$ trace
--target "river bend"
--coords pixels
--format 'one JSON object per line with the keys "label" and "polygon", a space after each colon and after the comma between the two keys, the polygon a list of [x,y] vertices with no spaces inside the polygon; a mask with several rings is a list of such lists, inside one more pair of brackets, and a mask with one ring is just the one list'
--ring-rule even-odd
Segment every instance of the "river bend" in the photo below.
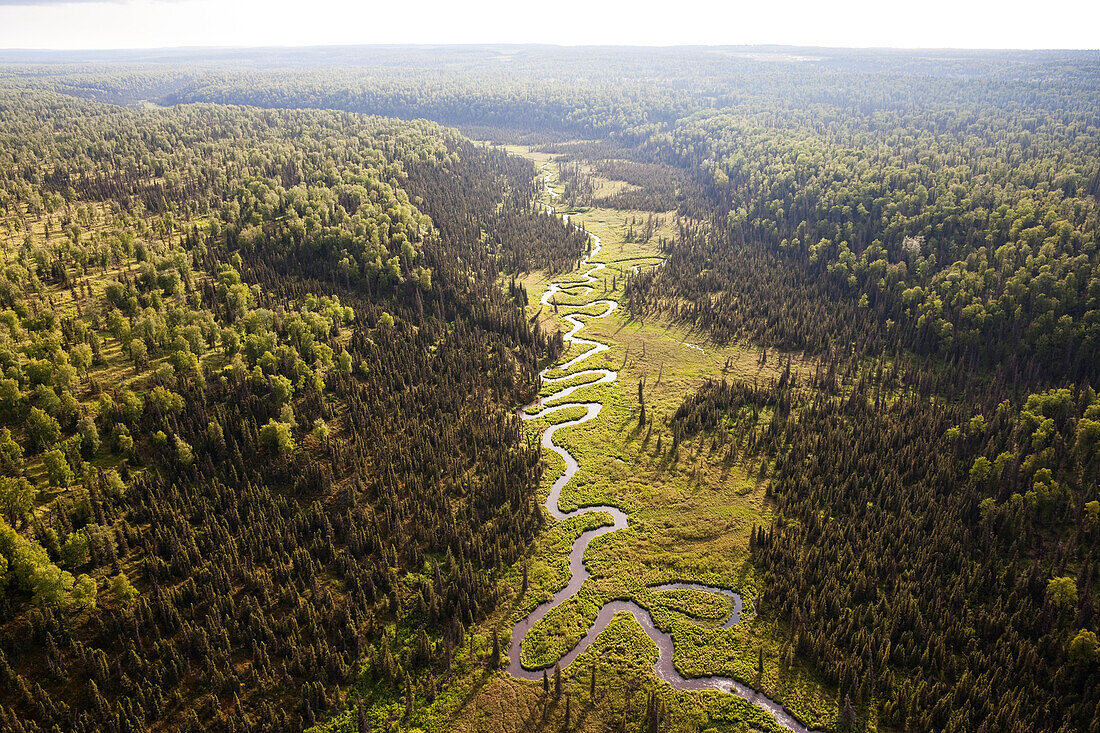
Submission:
{"label": "river bend", "polygon": [[[563,337],[565,342],[587,347],[582,353],[560,364],[548,367],[540,372],[541,384],[553,384],[583,378],[587,380],[563,388],[530,404],[519,413],[523,420],[532,420],[571,408],[585,408],[585,414],[578,418],[549,426],[542,433],[541,446],[560,455],[567,468],[551,487],[545,506],[550,515],[559,521],[584,514],[603,513],[611,520],[602,526],[582,532],[574,542],[569,555],[570,578],[567,584],[513,626],[508,653],[508,672],[517,678],[534,681],[540,680],[547,668],[528,669],[521,664],[521,645],[531,628],[551,610],[578,593],[590,574],[584,562],[584,553],[596,537],[628,527],[628,517],[620,508],[610,505],[584,506],[569,512],[560,511],[560,493],[578,471],[578,462],[565,448],[554,442],[556,431],[591,421],[599,415],[603,403],[595,401],[559,402],[582,388],[616,382],[617,371],[597,368],[568,373],[571,368],[610,348],[608,344],[578,336],[586,320],[607,318],[619,305],[611,298],[595,298],[583,304],[567,306],[576,310],[563,317],[572,327]],[[657,627],[649,611],[632,601],[616,600],[605,604],[581,641],[558,661],[564,669],[589,647],[618,612],[629,612],[658,647],[658,659],[653,669],[659,678],[679,690],[715,690],[739,696],[766,710],[781,725],[798,733],[812,733],[780,704],[735,678],[719,676],[684,678],[674,666],[674,643],[671,636]],[[548,307],[557,293],[588,296],[600,280],[594,276],[607,265],[591,262],[601,249],[600,237],[588,232],[592,242],[590,253],[581,262],[583,282],[553,282],[539,301]],[[734,609],[722,627],[727,629],[740,622],[742,598],[730,590],[691,583],[670,583],[652,587],[657,591],[684,589],[697,590],[724,595],[733,601]],[[558,196],[549,186],[551,175],[548,171],[543,180],[552,199]],[[600,312],[589,313],[596,306],[604,306]]]}

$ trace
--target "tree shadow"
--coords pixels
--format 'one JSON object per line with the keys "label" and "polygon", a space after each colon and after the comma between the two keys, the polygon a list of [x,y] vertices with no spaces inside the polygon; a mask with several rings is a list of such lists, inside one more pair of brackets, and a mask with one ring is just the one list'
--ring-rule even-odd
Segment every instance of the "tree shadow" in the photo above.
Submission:
{"label": "tree shadow", "polygon": [[461,712],[468,706],[475,696],[482,691],[493,676],[493,671],[487,668],[483,668],[469,689],[456,709],[456,712]]}

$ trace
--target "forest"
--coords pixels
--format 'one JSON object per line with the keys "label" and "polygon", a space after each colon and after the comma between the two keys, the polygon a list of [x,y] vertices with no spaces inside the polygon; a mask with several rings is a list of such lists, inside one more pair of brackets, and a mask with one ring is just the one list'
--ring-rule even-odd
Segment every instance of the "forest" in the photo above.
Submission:
{"label": "forest", "polygon": [[[541,465],[509,408],[532,392],[534,364],[553,353],[554,341],[528,323],[515,301],[495,286],[500,271],[525,263],[561,269],[583,246],[576,233],[531,208],[533,168],[436,126],[326,113],[207,108],[143,112],[79,101],[13,85],[3,91],[5,247],[3,357],[4,470],[0,537],[3,625],[0,649],[4,730],[300,729],[339,703],[366,651],[387,641],[383,628],[394,619],[441,632],[437,646],[398,653],[393,673],[445,664],[446,648],[493,603],[492,569],[517,559],[542,520],[531,504]],[[542,247],[516,249],[533,237]]]}
{"label": "forest", "polygon": [[[913,52],[734,47],[661,49],[474,46],[356,48],[164,56],[7,54],[0,58],[0,323],[0,729],[16,731],[271,730],[375,730],[362,711],[373,695],[406,706],[383,730],[411,728],[414,706],[448,695],[481,639],[484,668],[500,666],[499,628],[518,572],[526,592],[533,549],[551,531],[540,493],[551,479],[544,450],[515,412],[540,394],[539,371],[569,352],[531,283],[572,276],[592,249],[587,232],[545,214],[544,171],[503,145],[533,148],[556,166],[555,207],[576,214],[620,212],[617,246],[645,244],[652,267],[622,267],[602,292],[620,295],[623,324],[663,324],[720,353],[752,353],[759,372],[715,368],[651,411],[644,450],[670,467],[692,456],[763,483],[769,510],[745,529],[755,580],[753,607],[786,664],[804,664],[836,700],[829,731],[1100,731],[1097,557],[1100,529],[1100,54],[1093,52]],[[584,730],[659,730],[670,697],[658,687],[636,718],[585,717]],[[623,389],[644,423],[667,362],[644,363],[649,372]],[[715,730],[756,730],[743,720]]]}

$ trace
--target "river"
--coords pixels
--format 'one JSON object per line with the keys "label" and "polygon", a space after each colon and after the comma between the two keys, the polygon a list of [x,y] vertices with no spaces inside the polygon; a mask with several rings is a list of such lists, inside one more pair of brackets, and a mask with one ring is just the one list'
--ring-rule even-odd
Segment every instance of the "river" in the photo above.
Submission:
{"label": "river", "polygon": [[[614,299],[597,298],[580,305],[568,306],[577,310],[563,317],[572,327],[563,337],[565,342],[587,347],[583,353],[561,364],[548,367],[539,373],[543,384],[552,384],[584,377],[587,381],[576,383],[537,400],[519,413],[524,420],[541,418],[562,410],[581,407],[586,409],[584,416],[547,427],[541,435],[541,446],[556,453],[565,461],[565,470],[552,486],[545,504],[547,511],[558,521],[588,513],[603,513],[611,520],[602,526],[582,532],[573,544],[569,556],[570,577],[567,584],[513,626],[508,655],[508,671],[515,677],[526,680],[540,680],[547,668],[528,669],[521,664],[521,644],[531,628],[551,610],[576,594],[590,574],[584,562],[585,550],[596,537],[628,527],[628,517],[620,508],[610,505],[591,505],[563,513],[559,507],[560,493],[578,471],[578,461],[564,448],[553,441],[557,431],[596,419],[602,407],[600,401],[558,402],[585,387],[616,382],[617,371],[599,368],[567,373],[569,369],[610,348],[608,344],[578,336],[586,320],[607,318],[619,305]],[[564,669],[589,647],[618,612],[629,612],[658,647],[658,659],[653,668],[658,678],[679,690],[716,690],[740,696],[770,713],[779,724],[797,733],[811,732],[779,703],[734,678],[719,676],[685,678],[674,666],[674,643],[671,636],[657,627],[648,610],[629,600],[615,600],[604,605],[581,641],[558,661]],[[549,306],[556,293],[590,296],[599,280],[595,275],[607,265],[591,261],[601,249],[601,238],[589,232],[592,242],[590,253],[581,261],[584,282],[552,283],[540,300],[544,307]],[[654,587],[654,590],[692,589],[724,595],[734,601],[734,609],[722,627],[728,629],[740,621],[742,598],[730,590],[690,583],[672,583]],[[550,173],[545,173],[544,182],[553,199],[558,195],[549,188]],[[591,314],[579,312],[603,305],[602,312]]]}

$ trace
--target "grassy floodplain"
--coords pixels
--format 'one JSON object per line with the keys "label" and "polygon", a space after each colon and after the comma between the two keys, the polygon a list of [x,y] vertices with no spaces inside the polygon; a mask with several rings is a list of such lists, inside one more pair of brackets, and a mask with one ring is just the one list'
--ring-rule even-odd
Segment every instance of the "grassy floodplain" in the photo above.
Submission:
{"label": "grassy floodplain", "polygon": [[[574,367],[574,371],[603,367],[618,370],[618,382],[580,389],[567,400],[598,400],[605,404],[597,420],[558,433],[556,437],[578,460],[581,470],[562,492],[561,508],[566,511],[588,504],[612,503],[630,514],[630,527],[594,540],[585,557],[592,575],[579,594],[547,614],[526,639],[522,655],[526,666],[553,664],[583,636],[601,606],[614,599],[631,599],[651,610],[658,624],[674,633],[677,667],[687,675],[725,674],[740,677],[781,702],[808,723],[821,727],[835,719],[836,702],[806,668],[784,664],[788,640],[783,629],[761,621],[753,611],[757,577],[748,559],[751,527],[771,522],[764,486],[753,465],[724,465],[710,454],[708,439],[682,444],[673,458],[667,420],[684,397],[708,378],[771,379],[779,377],[779,359],[761,360],[761,351],[746,344],[718,347],[675,324],[631,320],[622,293],[633,265],[656,266],[662,258],[656,241],[661,234],[671,237],[672,211],[662,217],[664,225],[649,242],[625,242],[630,217],[644,218],[646,213],[606,209],[567,210],[573,222],[600,236],[604,246],[595,260],[605,262],[606,294],[621,304],[609,318],[587,321],[581,336],[609,344],[612,348]],[[578,687],[577,698],[586,699],[592,665],[597,668],[597,690],[608,690],[578,722],[582,729],[623,718],[624,687],[657,688],[673,710],[674,730],[698,730],[708,720],[719,730],[751,730],[771,723],[725,695],[680,693],[658,684],[649,669],[656,657],[656,647],[624,613],[564,675]],[[599,522],[597,514],[553,525],[531,553],[526,594],[518,567],[502,582],[505,598],[514,598],[512,607],[492,622],[505,630],[567,581],[567,550],[580,531]],[[458,730],[482,731],[525,728],[542,695],[540,687],[497,675],[456,714]],[[729,630],[719,628],[728,611],[726,599],[691,591],[653,591],[648,587],[678,579],[733,589],[746,599],[742,622]],[[551,281],[538,272],[523,278],[529,294],[531,317],[538,315],[544,329],[569,329],[559,317],[602,291],[580,298],[559,297],[559,315],[537,303]],[[565,466],[557,456],[548,452],[544,493]],[[648,425],[640,427],[637,385],[643,379]],[[555,168],[549,157],[524,147],[514,151]],[[537,421],[530,425],[533,441],[549,422]],[[548,418],[558,423],[577,417],[568,410]],[[563,362],[582,352],[575,344],[561,357]],[[548,721],[564,715],[561,709],[544,713]],[[760,649],[764,652],[763,674],[757,671]],[[793,370],[809,367],[796,357]],[[548,395],[564,385],[557,384],[542,391]],[[599,305],[581,312],[599,312]]]}
{"label": "grassy floodplain", "polygon": [[[558,432],[554,438],[578,460],[579,472],[561,493],[560,508],[565,511],[592,504],[614,504],[629,514],[629,528],[596,538],[584,557],[592,575],[579,592],[535,625],[523,644],[525,666],[552,665],[582,638],[603,605],[615,599],[630,599],[650,610],[658,626],[674,635],[676,667],[686,676],[724,675],[739,678],[785,706],[809,726],[819,729],[835,726],[838,706],[835,695],[789,653],[792,640],[784,627],[762,620],[754,610],[758,579],[748,555],[752,525],[769,525],[772,517],[758,463],[723,462],[706,436],[682,443],[674,456],[668,420],[683,399],[708,379],[777,380],[783,368],[777,355],[748,344],[716,345],[678,324],[630,318],[623,290],[633,267],[655,267],[662,261],[658,238],[672,236],[675,213],[668,211],[649,242],[626,242],[630,220],[648,217],[647,212],[599,208],[569,209],[547,195],[543,199],[602,240],[602,250],[592,261],[608,264],[598,276],[607,280],[587,296],[558,295],[559,313],[538,303],[551,282],[583,281],[583,269],[553,277],[534,271],[521,279],[529,294],[528,313],[547,333],[572,327],[562,318],[593,298],[610,297],[621,304],[608,318],[588,320],[579,336],[609,344],[611,348],[576,365],[565,374],[600,368],[618,370],[617,382],[582,388],[561,401],[600,401],[604,406],[596,420]],[[657,693],[673,731],[783,731],[767,713],[733,694],[677,691],[657,679],[652,670],[658,649],[629,614],[620,613],[591,646],[562,673],[563,695],[559,698],[539,684],[518,680],[490,664],[494,633],[506,650],[512,626],[568,581],[568,554],[579,533],[610,521],[606,515],[591,513],[548,524],[525,563],[518,563],[500,577],[500,608],[455,651],[452,677],[432,696],[419,688],[412,716],[406,718],[405,698],[383,689],[363,690],[370,723],[387,731],[401,722],[413,731],[469,733],[564,729],[569,698],[569,731],[633,730],[643,720],[649,693]],[[732,589],[745,599],[741,622],[729,629],[720,628],[732,609],[727,598],[696,591],[655,591],[650,587],[678,580]],[[534,443],[548,425],[576,419],[585,411],[578,406],[526,424]],[[509,146],[511,152],[529,157],[551,174],[551,188],[561,192],[553,156],[527,147]],[[543,452],[546,464],[540,502],[565,467],[553,452]],[[317,731],[355,730],[352,710]],[[643,378],[647,426],[639,426],[638,384]],[[794,373],[813,368],[813,362],[786,353]],[[567,345],[560,363],[582,354],[583,345]],[[544,397],[573,382],[562,382],[542,389]],[[596,184],[611,189],[626,184],[597,178]],[[578,311],[599,314],[605,308],[596,304]],[[596,674],[595,695],[590,694],[592,670]]]}

